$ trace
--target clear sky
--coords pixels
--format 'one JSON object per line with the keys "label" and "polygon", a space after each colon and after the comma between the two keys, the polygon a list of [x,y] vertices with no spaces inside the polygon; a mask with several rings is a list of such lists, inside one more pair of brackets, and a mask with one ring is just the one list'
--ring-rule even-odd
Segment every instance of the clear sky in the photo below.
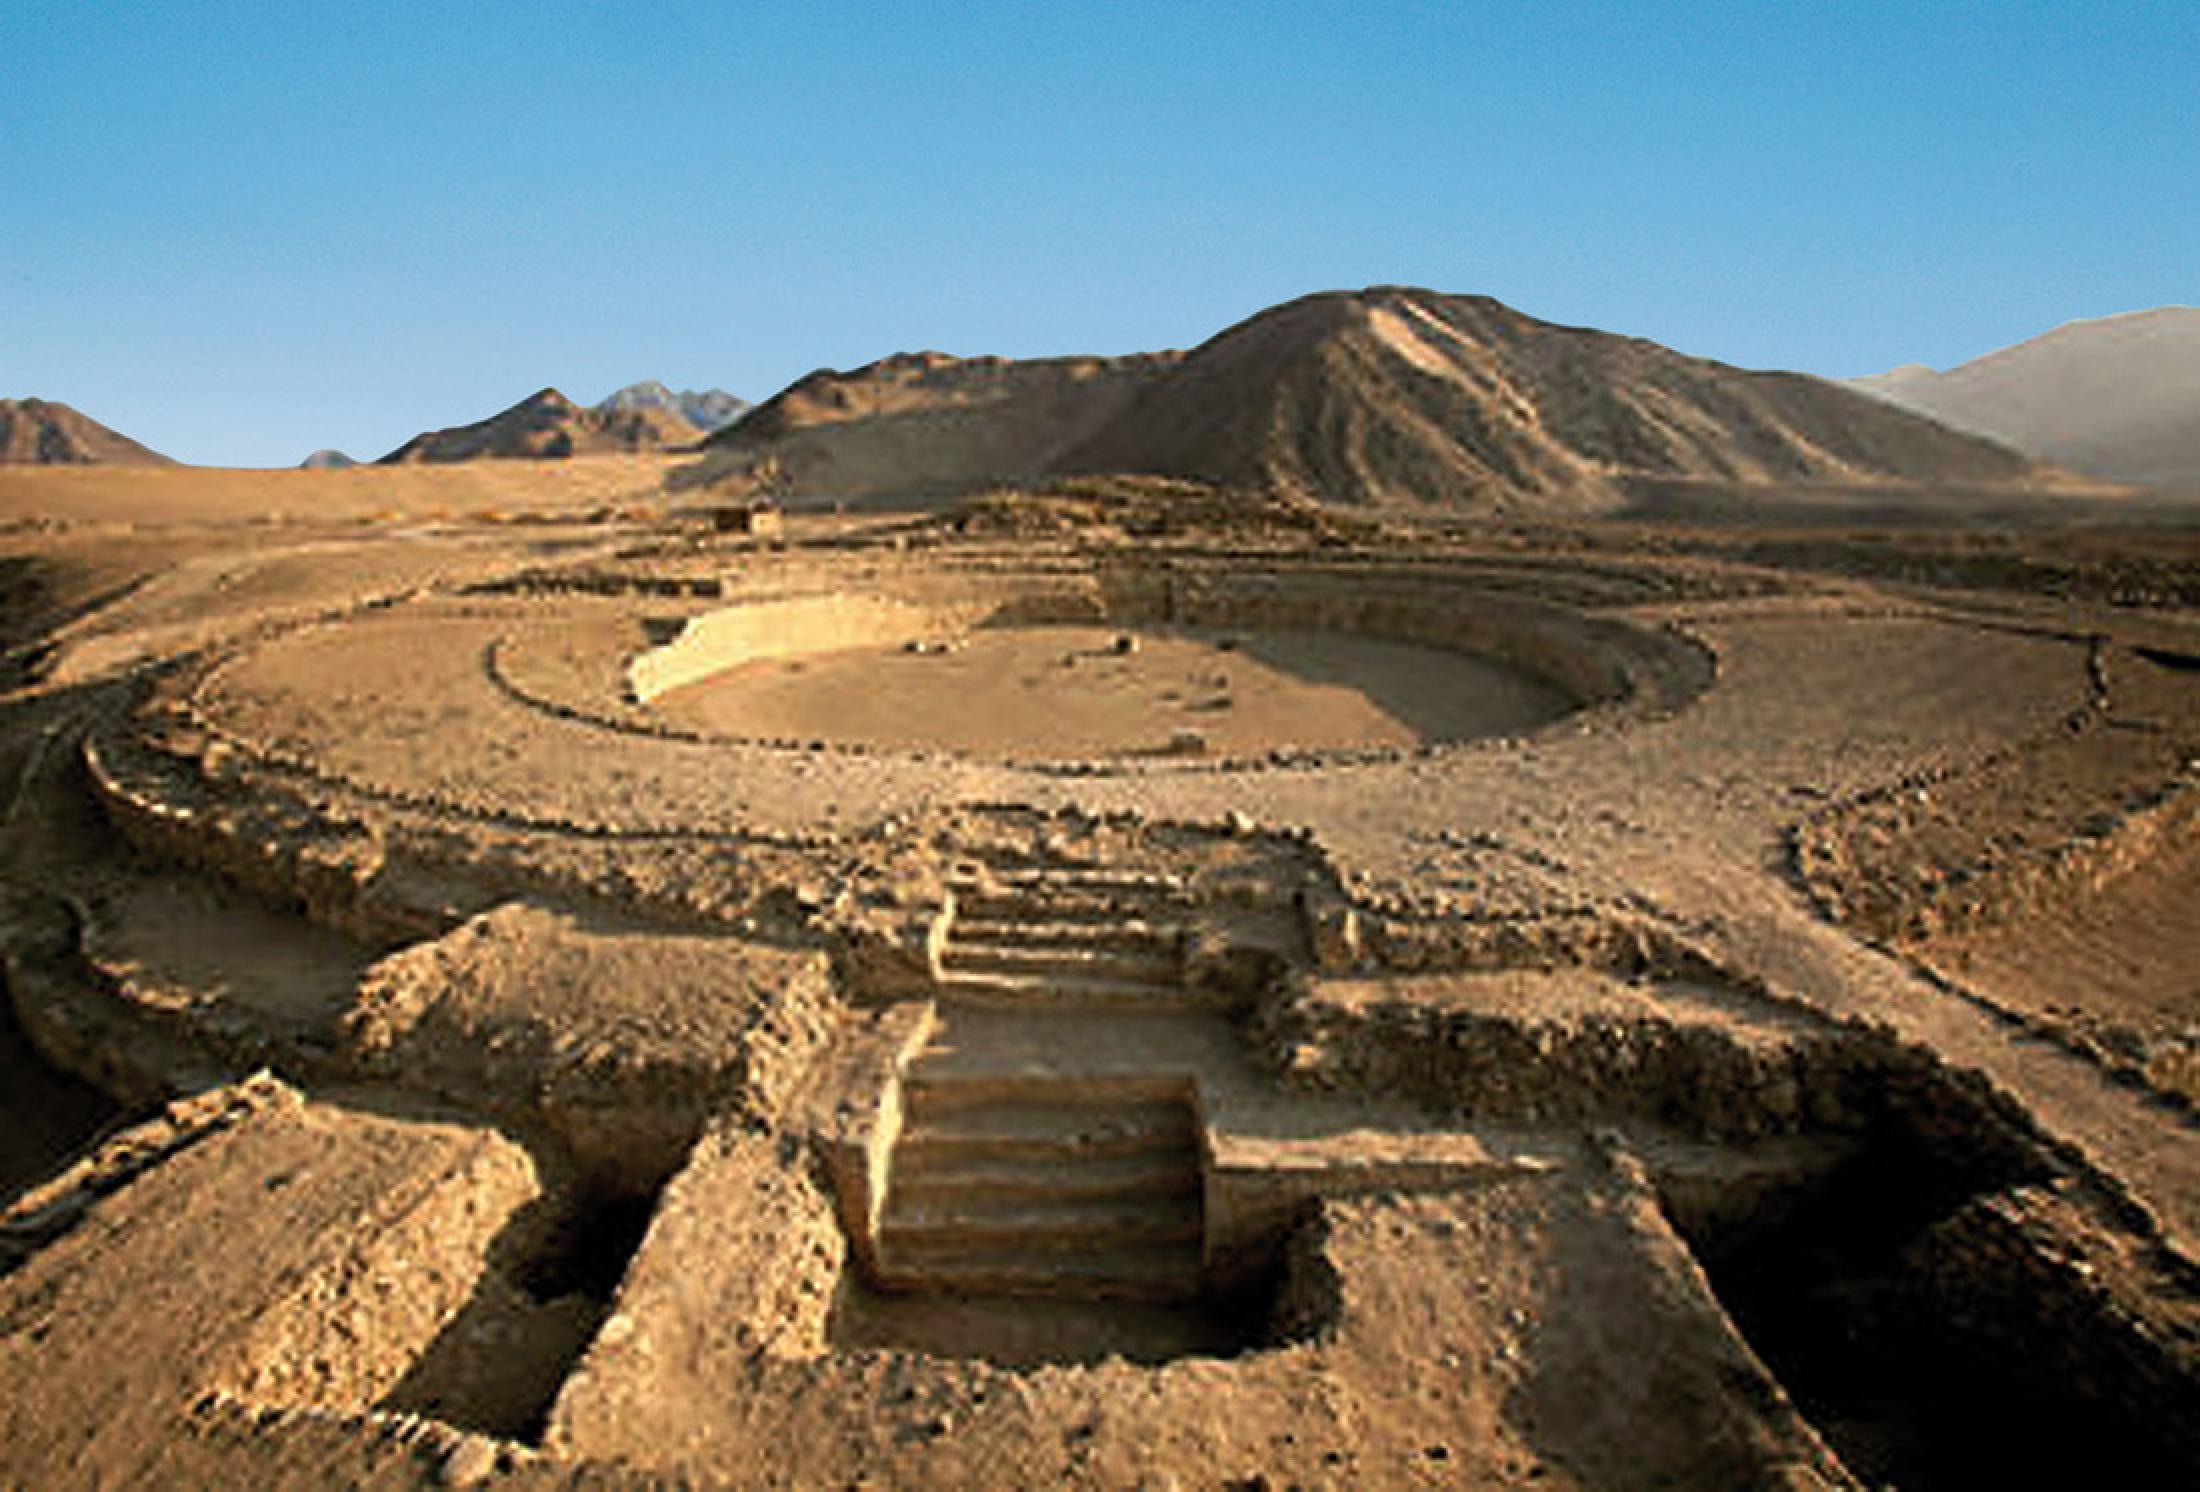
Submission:
{"label": "clear sky", "polygon": [[1766,0],[1759,4],[1226,3],[1222,0],[930,4],[166,3],[0,0],[0,395],[56,397],[182,460],[284,466],[325,445],[375,457],[422,428],[478,419],[549,383],[584,401],[644,377],[762,398],[805,372],[914,348],[1018,356],[1190,346],[1259,308],[1315,290],[1396,282],[1493,295],[1535,316],[1633,334],[1731,362],[1848,376],[1914,360],[1944,367],[2067,320],[2200,297],[2200,5]]}

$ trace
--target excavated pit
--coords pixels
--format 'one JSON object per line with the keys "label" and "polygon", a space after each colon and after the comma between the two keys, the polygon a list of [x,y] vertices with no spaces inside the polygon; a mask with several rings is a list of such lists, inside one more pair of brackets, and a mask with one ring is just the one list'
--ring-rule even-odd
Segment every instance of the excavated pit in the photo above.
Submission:
{"label": "excavated pit", "polygon": [[380,1410],[424,1415],[457,1427],[525,1443],[539,1443],[555,1397],[602,1326],[647,1231],[657,1198],[589,1189],[571,1196],[549,1198],[515,1217],[494,1246],[474,1293],[376,1406]]}
{"label": "excavated pit", "polygon": [[37,1055],[19,1025],[10,996],[0,987],[0,1202],[9,1199],[62,1168],[106,1127],[121,1117],[124,1110],[99,1090],[50,1066]]}
{"label": "excavated pit", "polygon": [[976,1361],[1020,1371],[1050,1365],[1092,1365],[1115,1359],[1151,1367],[1190,1357],[1228,1359],[1313,1336],[1321,1324],[1290,1312],[1284,1272],[1279,1267],[1225,1289],[1203,1290],[1193,1300],[1170,1303],[1093,1299],[885,1292],[854,1274],[844,1276],[828,1326],[830,1347],[842,1352],[889,1351],[940,1359]]}
{"label": "excavated pit", "polygon": [[1737,1207],[1668,1200],[1667,1210],[1741,1333],[1848,1468],[1865,1483],[1931,1491],[1979,1486],[2172,1485],[2191,1467],[2190,1383],[2161,1379],[2146,1333],[2092,1284],[2091,1266],[2077,1266],[2078,1289],[2062,1297],[2064,1259],[2051,1246],[2010,1245],[1982,1230],[2032,1196],[2052,1196],[2074,1185],[2052,1160],[1956,1084],[1897,1068],[1874,1075],[1888,1090],[1888,1104],[1834,1163],[1778,1196],[1751,1195]]}

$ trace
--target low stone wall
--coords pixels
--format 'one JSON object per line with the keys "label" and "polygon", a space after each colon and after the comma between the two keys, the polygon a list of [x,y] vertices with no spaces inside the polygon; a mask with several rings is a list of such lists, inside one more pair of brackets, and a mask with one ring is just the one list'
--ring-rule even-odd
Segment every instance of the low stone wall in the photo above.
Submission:
{"label": "low stone wall", "polygon": [[646,703],[676,688],[751,662],[857,648],[890,646],[958,633],[980,623],[997,608],[985,600],[921,606],[875,595],[834,593],[742,605],[708,612],[689,620],[673,643],[638,655],[628,665],[627,681],[634,698]]}
{"label": "low stone wall", "polygon": [[[124,730],[87,738],[82,755],[93,797],[122,838],[152,857],[214,874],[278,907],[295,907],[316,922],[381,947],[441,934],[456,918],[446,911],[399,893],[382,838],[365,826],[289,812],[269,794],[234,794],[217,789],[186,762],[149,748]],[[234,751],[218,744],[208,749],[207,761],[216,767]]]}
{"label": "low stone wall", "polygon": [[1680,998],[1660,1000],[1657,987],[1608,986],[1586,970],[1559,973],[1306,982],[1262,1015],[1260,1038],[1288,1084],[1309,1089],[1405,1096],[1437,1110],[1482,1119],[1591,1122],[1632,1116],[1659,1121],[1703,1140],[1735,1140],[1854,1127],[1864,1122],[1872,1073],[1856,1048],[1835,1030],[1807,1031],[1768,1005],[1762,1022]]}
{"label": "low stone wall", "polygon": [[871,1276],[878,1274],[877,1233],[890,1179],[892,1152],[904,1126],[903,1081],[906,1068],[937,1029],[937,1009],[930,1001],[912,1000],[857,1017],[843,1026],[840,1042],[812,1083],[810,1111],[800,1117],[821,1154],[843,1230],[858,1261]]}
{"label": "low stone wall", "polygon": [[812,1152],[795,1137],[729,1122],[713,1127],[662,1196],[650,1230],[595,1341],[564,1385],[549,1415],[543,1443],[554,1454],[635,1461],[692,1439],[698,1409],[747,1392],[759,1361],[814,1358],[827,1352],[830,1312],[846,1266],[846,1242],[830,1194],[811,1169]]}
{"label": "low stone wall", "polygon": [[[458,1131],[448,1145],[452,1155],[440,1174],[420,1177],[400,1196],[381,1199],[379,1229],[363,1232],[339,1265],[305,1274],[285,1296],[260,1314],[248,1338],[216,1370],[219,1392],[248,1403],[278,1408],[302,1405],[364,1412],[394,1390],[480,1286],[496,1246],[518,1214],[543,1193],[535,1168],[524,1149],[490,1130]],[[301,1110],[301,1120],[310,1121],[317,1111]]]}
{"label": "low stone wall", "polygon": [[384,960],[368,973],[345,1026],[349,1058],[372,1075],[546,1127],[562,1140],[599,1194],[644,1194],[676,1170],[712,1117],[732,1113],[767,1121],[785,1110],[833,1032],[840,1008],[824,953],[638,926],[581,924],[552,909],[515,902]]}
{"label": "low stone wall", "polygon": [[[1612,703],[1653,693],[1644,634],[1623,624],[1587,617],[1565,608],[1476,591],[1470,583],[1446,583],[1442,575],[1401,577],[1382,574],[1300,574],[1271,572],[1189,574],[1168,584],[1164,597],[1145,596],[1147,603],[1162,600],[1166,619],[1187,626],[1340,632],[1455,651],[1508,664],[1543,681],[1581,705]],[[1128,600],[1138,591],[1123,586],[1116,593]]]}

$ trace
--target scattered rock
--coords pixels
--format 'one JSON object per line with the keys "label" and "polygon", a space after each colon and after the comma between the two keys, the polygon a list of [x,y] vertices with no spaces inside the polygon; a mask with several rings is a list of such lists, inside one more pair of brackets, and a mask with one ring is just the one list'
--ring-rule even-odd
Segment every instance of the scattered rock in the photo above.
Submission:
{"label": "scattered rock", "polygon": [[480,1486],[498,1473],[499,1449],[495,1442],[483,1436],[468,1433],[462,1436],[444,1457],[439,1469],[440,1481],[447,1487],[464,1489]]}

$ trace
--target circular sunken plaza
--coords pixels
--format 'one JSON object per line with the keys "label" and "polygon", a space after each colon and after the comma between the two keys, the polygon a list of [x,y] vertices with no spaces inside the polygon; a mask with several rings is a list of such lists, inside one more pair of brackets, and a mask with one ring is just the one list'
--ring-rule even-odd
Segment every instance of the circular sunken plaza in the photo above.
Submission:
{"label": "circular sunken plaza", "polygon": [[2200,1055],[2190,983],[2200,759],[2200,629],[2185,610],[2000,583],[1956,550],[1890,567],[1867,545],[1636,544],[1587,536],[982,540],[939,523],[804,529],[771,546],[680,527],[284,536],[141,586],[51,644],[45,689],[18,696],[14,847],[43,880],[10,909],[8,988],[25,1041],[124,1126],[10,1204],[0,1236],[0,1424],[15,1473],[400,1485],[1087,1486],[1955,1486],[2053,1468],[2149,1477],[2196,1464]]}

